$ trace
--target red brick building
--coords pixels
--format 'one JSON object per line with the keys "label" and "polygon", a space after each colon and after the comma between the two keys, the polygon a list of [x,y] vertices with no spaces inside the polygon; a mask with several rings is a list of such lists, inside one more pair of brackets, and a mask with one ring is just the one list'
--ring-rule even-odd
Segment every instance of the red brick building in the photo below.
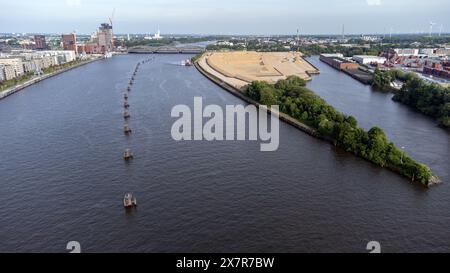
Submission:
{"label": "red brick building", "polygon": [[66,50],[71,50],[76,52],[77,53],[78,53],[77,49],[76,40],[76,34],[74,33],[70,33],[72,34],[64,34],[62,35],[62,39],[63,49]]}
{"label": "red brick building", "polygon": [[47,50],[49,49],[47,43],[46,44],[46,39],[44,35],[35,35],[34,37],[35,45],[35,49],[38,50]]}

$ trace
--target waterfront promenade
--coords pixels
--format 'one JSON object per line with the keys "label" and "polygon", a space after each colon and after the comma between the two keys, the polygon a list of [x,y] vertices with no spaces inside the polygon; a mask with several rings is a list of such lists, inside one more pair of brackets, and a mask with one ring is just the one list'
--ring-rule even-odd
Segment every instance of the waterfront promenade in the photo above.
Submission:
{"label": "waterfront promenade", "polygon": [[53,77],[57,75],[73,69],[93,62],[102,59],[100,58],[93,58],[73,65],[67,68],[65,68],[46,74],[40,76],[36,76],[29,80],[23,83],[19,84],[0,92],[0,100],[5,98],[34,84],[47,79]]}

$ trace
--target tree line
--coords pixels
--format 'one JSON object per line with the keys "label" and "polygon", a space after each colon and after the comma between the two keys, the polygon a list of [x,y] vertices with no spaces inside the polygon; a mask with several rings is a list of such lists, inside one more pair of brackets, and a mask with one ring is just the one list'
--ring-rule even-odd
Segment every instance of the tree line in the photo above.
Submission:
{"label": "tree line", "polygon": [[347,116],[339,112],[317,95],[310,90],[306,88],[306,82],[302,79],[296,76],[291,76],[285,80],[281,80],[274,84],[270,84],[266,82],[256,81],[250,84],[245,92],[248,97],[264,105],[280,105],[280,111],[315,129],[320,136],[331,140],[338,146],[344,149],[370,161],[382,167],[388,167],[413,180],[420,182],[427,187],[434,176],[430,168],[413,160],[391,142],[390,142],[382,129],[377,127],[372,128],[368,132],[358,126],[357,120],[351,116]]}
{"label": "tree line", "polygon": [[393,100],[408,105],[421,112],[436,119],[438,121],[439,125],[445,128],[450,128],[450,87],[444,87],[436,83],[427,83],[414,73],[406,73],[399,70],[381,71],[376,69],[372,85],[376,88],[383,90],[390,90],[390,85],[395,79],[404,82],[403,87],[395,93]]}

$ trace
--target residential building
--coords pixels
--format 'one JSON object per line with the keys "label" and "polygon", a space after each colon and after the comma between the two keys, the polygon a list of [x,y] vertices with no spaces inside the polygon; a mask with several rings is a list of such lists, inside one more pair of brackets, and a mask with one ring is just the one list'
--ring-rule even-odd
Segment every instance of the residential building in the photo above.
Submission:
{"label": "residential building", "polygon": [[111,25],[106,23],[103,23],[99,28],[97,36],[98,40],[98,46],[101,48],[101,52],[104,53],[113,51],[113,30]]}
{"label": "residential building", "polygon": [[4,59],[0,59],[0,65],[11,66],[14,70],[14,77],[19,77],[23,75],[24,75],[25,71],[24,70],[23,63],[21,58],[2,58]]}
{"label": "residential building", "polygon": [[77,53],[76,36],[75,32],[70,34],[63,34],[62,37],[63,50],[68,50],[75,51],[75,53]]}
{"label": "residential building", "polygon": [[37,50],[48,50],[48,46],[46,42],[46,39],[44,35],[36,35],[34,36],[35,48]]}
{"label": "residential building", "polygon": [[4,81],[5,79],[5,74],[4,69],[5,69],[3,65],[0,65],[0,82]]}
{"label": "residential building", "polygon": [[0,78],[3,78],[3,80],[10,80],[15,78],[15,71],[13,66],[9,65],[0,65]]}

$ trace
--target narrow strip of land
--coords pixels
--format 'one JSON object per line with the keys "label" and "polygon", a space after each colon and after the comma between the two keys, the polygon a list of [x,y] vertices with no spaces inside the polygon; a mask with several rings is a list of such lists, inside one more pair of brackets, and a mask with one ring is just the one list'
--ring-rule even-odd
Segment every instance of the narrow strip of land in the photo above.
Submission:
{"label": "narrow strip of land", "polygon": [[279,115],[280,119],[309,134],[326,140],[348,151],[379,166],[384,167],[420,183],[427,187],[441,182],[428,166],[419,163],[408,156],[400,149],[390,142],[382,129],[375,126],[368,132],[358,127],[356,119],[339,112],[310,90],[305,87],[306,81],[296,75],[292,75],[273,84],[263,81],[254,81],[244,86],[235,85],[235,78],[230,75],[225,75],[208,65],[208,53],[200,57],[195,64],[198,70],[208,78],[226,90],[247,102],[259,106],[280,105],[280,113],[271,113]]}

